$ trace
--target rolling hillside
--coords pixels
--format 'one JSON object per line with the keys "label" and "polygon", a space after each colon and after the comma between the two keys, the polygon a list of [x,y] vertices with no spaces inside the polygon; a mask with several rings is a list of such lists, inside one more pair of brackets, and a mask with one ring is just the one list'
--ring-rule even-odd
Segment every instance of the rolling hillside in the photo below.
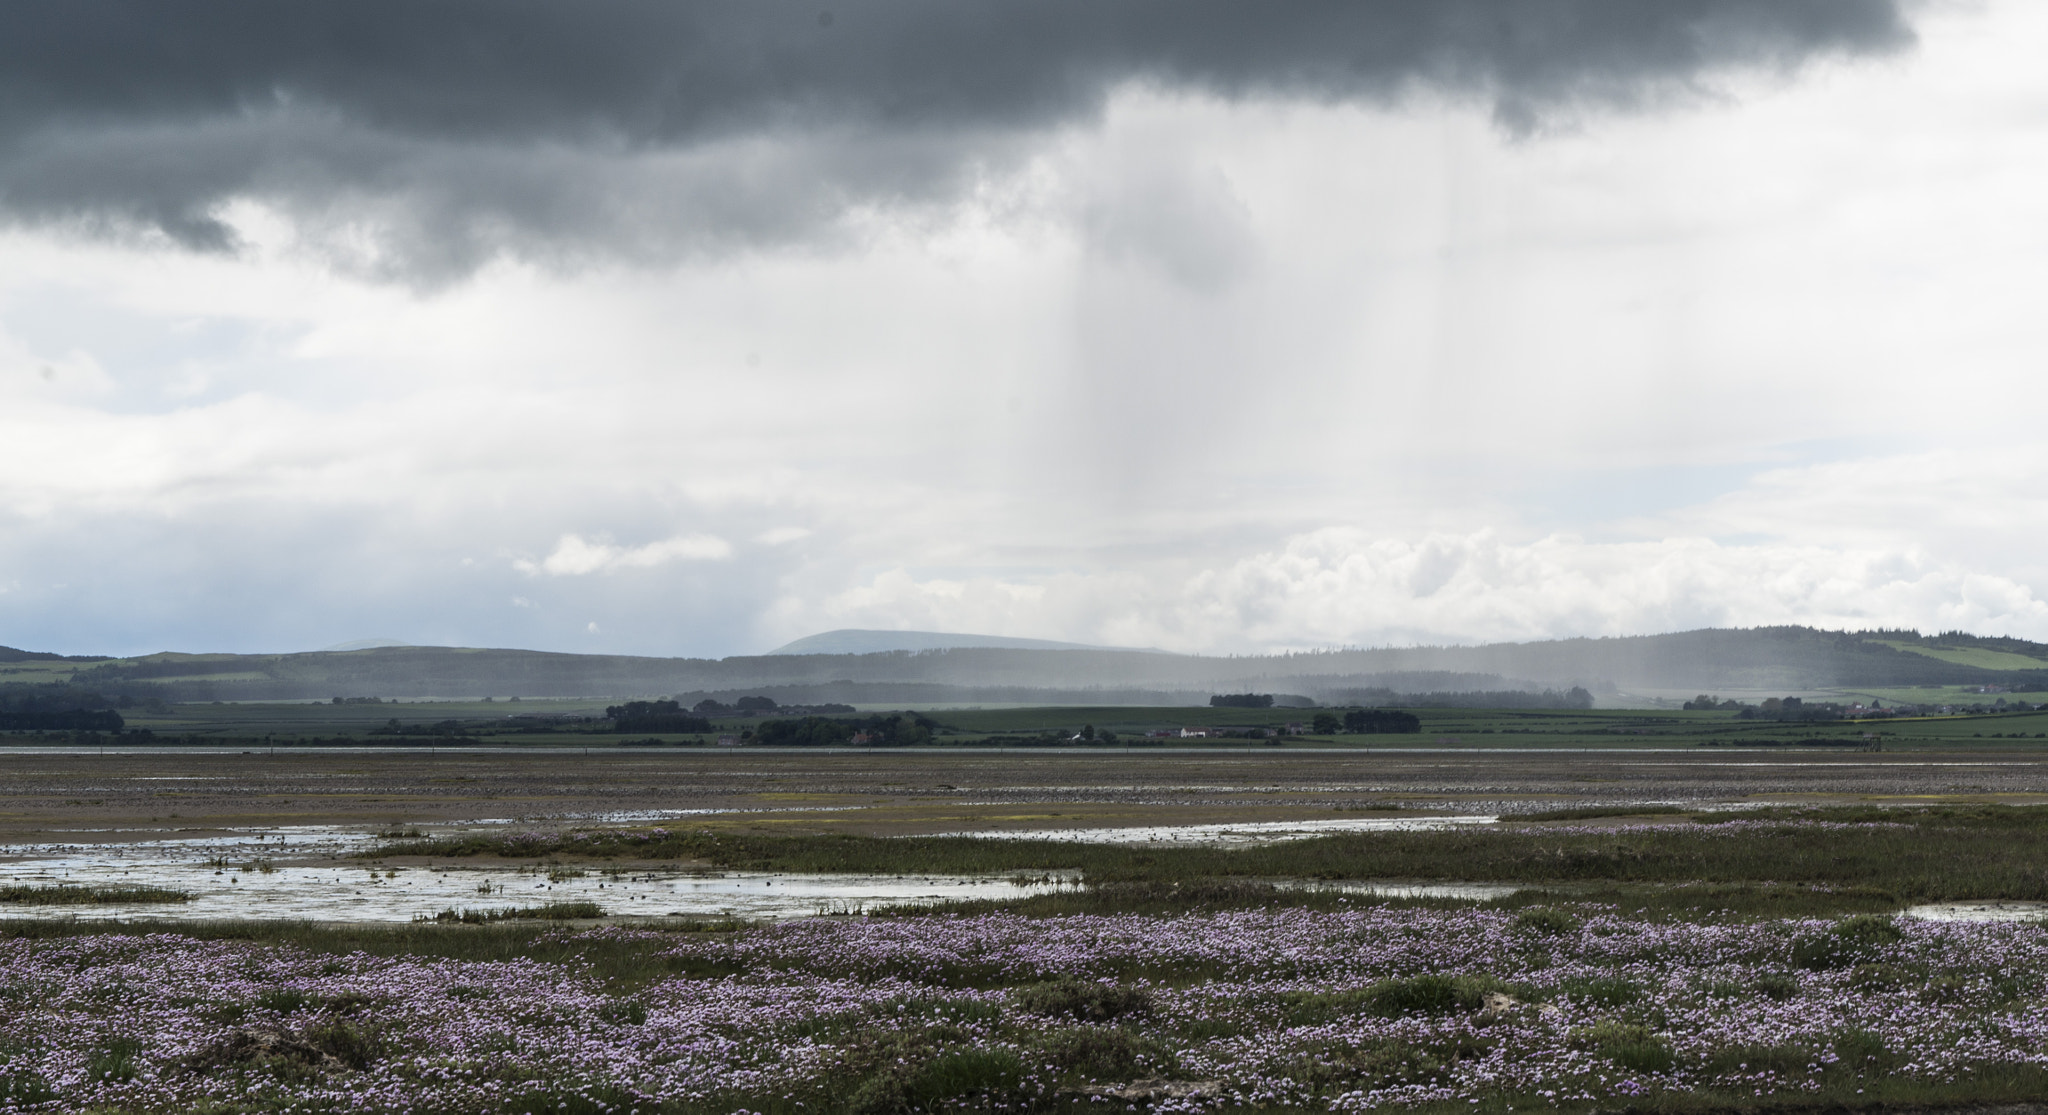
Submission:
{"label": "rolling hillside", "polygon": [[934,704],[947,702],[1146,704],[1201,703],[1210,693],[1256,691],[1355,701],[1376,694],[1562,689],[1578,684],[1603,695],[1646,690],[1778,690],[1994,683],[2013,690],[2048,690],[2048,645],[2011,639],[1892,631],[1853,633],[1779,627],[1704,630],[1649,636],[1458,647],[1389,648],[1243,657],[1200,657],[1146,651],[971,646],[858,654],[779,654],[714,660],[566,654],[519,650],[402,646],[270,655],[164,653],[125,659],[66,658],[0,648],[0,686],[64,683],[132,701],[280,700],[343,697],[611,696],[768,694],[780,700]]}

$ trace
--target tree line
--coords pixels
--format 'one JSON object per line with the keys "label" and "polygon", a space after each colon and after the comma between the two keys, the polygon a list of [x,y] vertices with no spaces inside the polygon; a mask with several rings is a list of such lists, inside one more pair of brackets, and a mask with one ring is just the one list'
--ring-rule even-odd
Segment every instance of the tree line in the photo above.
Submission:
{"label": "tree line", "polygon": [[0,688],[0,731],[121,731],[126,721],[100,693],[59,684],[27,686],[17,685]]}
{"label": "tree line", "polygon": [[865,718],[808,716],[798,719],[765,721],[754,728],[750,743],[761,746],[912,746],[931,742],[940,724],[914,712],[893,715],[877,714]]}
{"label": "tree line", "polygon": [[1353,734],[1418,733],[1422,730],[1420,718],[1411,713],[1396,709],[1371,708],[1346,710],[1341,719],[1333,712],[1317,712],[1312,720],[1311,729],[1315,735]]}

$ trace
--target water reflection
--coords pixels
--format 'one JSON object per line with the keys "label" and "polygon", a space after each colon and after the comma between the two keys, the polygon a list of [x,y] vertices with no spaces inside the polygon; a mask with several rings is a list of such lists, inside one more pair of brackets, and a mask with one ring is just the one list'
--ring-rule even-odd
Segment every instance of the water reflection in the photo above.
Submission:
{"label": "water reflection", "polygon": [[1441,816],[1386,818],[1347,818],[1307,821],[1257,822],[1225,824],[960,832],[941,835],[978,837],[990,839],[1142,844],[1153,843],[1183,843],[1222,846],[1250,845],[1295,840],[1341,832],[1426,831],[1465,826],[1496,824],[1497,816]]}
{"label": "water reflection", "polygon": [[[15,886],[146,886],[187,891],[190,902],[46,906],[0,905],[0,917],[312,920],[330,922],[406,922],[452,909],[486,912],[558,903],[593,902],[614,916],[722,916],[773,919],[856,912],[881,906],[1024,897],[1077,884],[1076,878],[1033,875],[937,876],[802,875],[677,869],[629,870],[598,864],[511,867],[469,862],[423,866],[376,865],[350,857],[378,847],[378,838],[361,830],[332,826],[299,826],[263,831],[169,835],[153,840],[16,847],[0,869],[0,880]],[[1233,846],[1299,839],[1332,832],[1420,830],[1493,823],[1494,817],[1433,816],[960,834],[996,839],[1061,840],[1095,843],[1175,843]],[[1496,898],[1517,888],[1492,884],[1316,883],[1320,887],[1390,897]],[[593,820],[647,822],[711,810],[610,814]],[[496,827],[511,822],[478,822],[461,828]]]}
{"label": "water reflection", "polygon": [[1904,912],[1905,916],[1921,920],[1955,922],[2010,922],[2038,920],[2048,916],[2048,902],[2013,900],[1986,900],[1924,904],[1911,907]]}
{"label": "water reflection", "polygon": [[331,862],[377,846],[377,838],[360,832],[308,826],[279,832],[178,837],[118,844],[70,844],[16,848],[13,861],[0,866],[0,877],[9,885],[145,886],[178,889],[194,896],[187,902],[52,906],[0,905],[0,917],[112,919],[116,918],[304,920],[336,922],[406,922],[450,909],[490,911],[568,902],[594,902],[611,914],[633,916],[721,916],[772,919],[855,912],[872,907],[1025,896],[1055,890],[1071,881],[1041,874],[974,876],[809,875],[677,870],[630,870],[601,865],[505,867],[464,865],[396,866]]}

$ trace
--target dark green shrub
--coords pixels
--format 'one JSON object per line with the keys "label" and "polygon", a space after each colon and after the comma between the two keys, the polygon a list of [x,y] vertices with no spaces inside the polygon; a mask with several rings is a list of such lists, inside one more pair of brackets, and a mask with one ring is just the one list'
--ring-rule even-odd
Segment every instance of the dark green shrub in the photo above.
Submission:
{"label": "dark green shrub", "polygon": [[1152,1005],[1151,996],[1142,989],[1113,984],[1098,983],[1069,978],[1030,985],[1016,991],[1013,998],[1019,1008],[1030,1013],[1051,1017],[1067,1017],[1082,1021],[1101,1022],[1151,1013]]}
{"label": "dark green shrub", "polygon": [[262,992],[256,997],[254,1004],[257,1008],[283,1014],[293,1013],[304,1008],[313,1003],[313,997],[300,990],[289,988],[278,988]]}
{"label": "dark green shrub", "polygon": [[301,1036],[308,1045],[352,1069],[362,1069],[386,1054],[386,1043],[382,1035],[371,1027],[356,1024],[339,1017],[332,1017],[305,1030]]}
{"label": "dark green shrub", "polygon": [[1442,1015],[1469,1012],[1483,1006],[1485,994],[1502,989],[1501,983],[1489,977],[1429,974],[1384,981],[1359,989],[1336,992],[1291,992],[1280,996],[1282,1022],[1289,1026],[1311,1026],[1361,1014],[1392,1018],[1411,1014]]}
{"label": "dark green shrub", "polygon": [[1867,992],[1892,992],[1920,982],[1922,978],[1907,970],[1891,963],[1861,964],[1850,973],[1849,984],[1857,990]]}
{"label": "dark green shrub", "polygon": [[1890,918],[1874,915],[1859,915],[1838,922],[1826,930],[1802,934],[1792,942],[1792,961],[1798,967],[1816,971],[1840,969],[1875,962],[1881,958],[1887,947],[1899,941],[1904,934]]}
{"label": "dark green shrub", "polygon": [[1755,979],[1753,986],[1756,992],[1775,1001],[1788,1001],[1801,993],[1801,986],[1797,978],[1785,973],[1764,973]]}
{"label": "dark green shrub", "polygon": [[1577,933],[1583,926],[1582,920],[1566,911],[1552,907],[1531,907],[1518,912],[1512,926],[1517,930],[1543,936],[1559,936]]}
{"label": "dark green shrub", "polygon": [[1641,988],[1623,978],[1607,976],[1603,977],[1582,977],[1566,980],[1559,985],[1559,993],[1580,1001],[1611,1009],[1626,1006],[1642,999],[1644,994]]}
{"label": "dark green shrub", "polygon": [[1499,983],[1486,977],[1427,974],[1381,982],[1364,990],[1363,1004],[1373,1013],[1382,1017],[1395,1017],[1408,1014],[1443,1015],[1473,1011],[1481,1006],[1487,993],[1498,989]]}
{"label": "dark green shrub", "polygon": [[1444,1068],[1444,1061],[1427,1050],[1401,1041],[1387,1041],[1359,1047],[1332,1043],[1291,1060],[1281,1069],[1284,1075],[1314,1093],[1326,1094],[1360,1089],[1433,1082]]}
{"label": "dark green shrub", "polygon": [[631,1000],[614,1000],[600,1006],[597,1013],[603,1021],[616,1024],[640,1025],[645,1023],[647,1014],[644,1004]]}
{"label": "dark green shrub", "polygon": [[126,1081],[134,1079],[138,1074],[135,1058],[141,1047],[140,1042],[126,1038],[114,1038],[88,1056],[87,1073],[89,1079],[97,1081]]}
{"label": "dark green shrub", "polygon": [[1156,1065],[1161,1051],[1159,1046],[1126,1029],[1089,1026],[1058,1031],[1049,1037],[1043,1046],[1050,1064],[1063,1073],[1070,1073],[1096,1080],[1127,1080],[1146,1073],[1149,1065]]}
{"label": "dark green shrub", "polygon": [[1783,1076],[1802,1076],[1819,1063],[1816,1051],[1800,1045],[1781,1044],[1777,1045],[1747,1045],[1730,1047],[1716,1052],[1709,1057],[1706,1066],[1709,1072],[1718,1074],[1739,1072],[1750,1073],[1770,1072]]}
{"label": "dark green shrub", "polygon": [[896,1019],[923,1018],[959,1025],[994,1023],[1002,1017],[1002,1007],[998,1002],[969,998],[901,998],[874,1007],[875,1014]]}
{"label": "dark green shrub", "polygon": [[1840,1068],[1856,1075],[1887,1071],[1894,1061],[1891,1052],[1881,1037],[1865,1029],[1851,1029],[1836,1036],[1833,1047]]}
{"label": "dark green shrub", "polygon": [[1950,1003],[1961,1002],[1969,996],[1970,983],[1961,977],[1953,975],[1928,978],[1917,991],[1917,998],[1924,1003]]}
{"label": "dark green shrub", "polygon": [[56,1094],[43,1077],[33,1072],[20,1072],[7,1075],[0,1075],[0,1105],[12,1108],[48,1103],[55,1100]]}
{"label": "dark green shrub", "polygon": [[1604,1048],[1603,1052],[1618,1065],[1633,1072],[1646,1073],[1668,1072],[1674,1067],[1676,1059],[1674,1052],[1669,1044],[1658,1038],[1648,1038],[1641,1041],[1620,1043]]}
{"label": "dark green shrub", "polygon": [[1001,1101],[1019,1097],[1024,1074],[1023,1064],[1014,1054],[1004,1050],[954,1049],[919,1063],[887,1066],[861,1083],[847,1101],[848,1115],[907,1115],[961,1105],[957,1101],[973,1098],[995,1101],[991,1106],[1009,1106]]}
{"label": "dark green shrub", "polygon": [[1280,997],[1282,1024],[1291,1027],[1320,1025],[1330,1021],[1363,1013],[1367,1011],[1367,993],[1364,989],[1339,992],[1288,992]]}
{"label": "dark green shrub", "polygon": [[240,1021],[249,1013],[247,1005],[239,1003],[222,1003],[207,1007],[197,1012],[199,1016],[207,1021],[225,1025],[230,1025]]}
{"label": "dark green shrub", "polygon": [[1641,1073],[1657,1073],[1670,1071],[1676,1064],[1675,1054],[1669,1043],[1640,1024],[1606,1020],[1572,1033],[1570,1043],[1576,1047],[1594,1050],[1628,1070]]}
{"label": "dark green shrub", "polygon": [[1182,1027],[1181,1035],[1187,1042],[1201,1042],[1222,1038],[1234,1037],[1243,1033],[1244,1027],[1242,1023],[1224,1019],[1205,1018],[1195,1020]]}

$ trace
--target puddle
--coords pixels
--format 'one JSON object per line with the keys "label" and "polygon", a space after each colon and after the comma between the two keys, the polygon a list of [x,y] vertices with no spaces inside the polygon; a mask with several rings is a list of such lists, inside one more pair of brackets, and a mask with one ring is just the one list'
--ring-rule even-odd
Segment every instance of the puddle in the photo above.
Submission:
{"label": "puddle", "polygon": [[334,922],[403,923],[452,908],[487,911],[563,902],[593,901],[615,916],[733,916],[751,919],[778,919],[853,912],[872,907],[1025,896],[1057,890],[1071,881],[1043,875],[937,876],[794,875],[735,872],[643,871],[607,874],[602,865],[584,866],[579,874],[528,867],[373,867],[366,863],[294,862],[347,856],[380,843],[362,832],[312,826],[274,832],[180,837],[116,844],[78,844],[17,847],[0,867],[0,883],[15,885],[157,886],[182,890],[194,896],[188,902],[57,906],[0,904],[0,918],[64,919],[147,918],[186,921],[216,919],[303,920]]}
{"label": "puddle", "polygon": [[1495,824],[1497,816],[1435,816],[1423,818],[1338,819],[1294,822],[1261,822],[1232,824],[1053,829],[1022,831],[984,831],[943,834],[991,839],[1057,841],[1088,843],[1181,843],[1222,846],[1260,844],[1307,838],[1338,832],[1407,831],[1429,831],[1462,826]]}
{"label": "puddle", "polygon": [[[145,918],[176,920],[238,919],[400,923],[454,909],[489,911],[565,902],[595,902],[613,916],[733,916],[750,919],[778,919],[855,912],[874,907],[1031,896],[1073,885],[1074,879],[1034,874],[963,876],[812,875],[674,870],[607,872],[601,863],[571,870],[459,863],[428,866],[378,866],[346,859],[381,842],[358,828],[304,826],[269,830],[169,834],[146,840],[11,847],[0,861],[0,885],[150,886],[176,889],[193,895],[189,902],[75,906],[0,905],[0,918],[79,919]],[[1347,831],[1409,831],[1494,823],[1494,817],[1438,816],[960,834],[995,839],[1060,840],[1100,843],[1258,844]],[[1495,898],[1518,888],[1496,884],[1316,883],[1350,893],[1395,897]],[[658,820],[704,810],[609,814],[604,820]],[[476,822],[461,828],[492,827],[510,822]]]}
{"label": "puddle", "polygon": [[1950,922],[1999,922],[2030,921],[2048,917],[2048,902],[2012,900],[1996,901],[1933,903],[1913,906],[1904,911],[1905,916],[1922,920]]}

